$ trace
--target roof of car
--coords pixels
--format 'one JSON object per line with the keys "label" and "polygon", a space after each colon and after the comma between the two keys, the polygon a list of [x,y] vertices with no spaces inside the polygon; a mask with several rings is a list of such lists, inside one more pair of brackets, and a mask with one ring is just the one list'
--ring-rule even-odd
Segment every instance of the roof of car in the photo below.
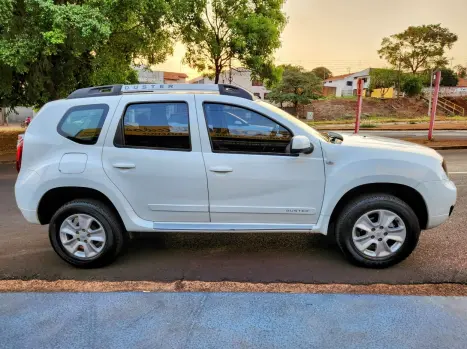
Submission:
{"label": "roof of car", "polygon": [[243,88],[231,85],[223,84],[147,84],[125,85],[119,85],[111,85],[91,87],[79,89],[71,93],[67,98],[68,99],[95,97],[101,97],[121,95],[129,93],[165,93],[180,92],[203,93],[216,93],[223,95],[233,96],[243,98],[250,100],[255,100],[252,94]]}

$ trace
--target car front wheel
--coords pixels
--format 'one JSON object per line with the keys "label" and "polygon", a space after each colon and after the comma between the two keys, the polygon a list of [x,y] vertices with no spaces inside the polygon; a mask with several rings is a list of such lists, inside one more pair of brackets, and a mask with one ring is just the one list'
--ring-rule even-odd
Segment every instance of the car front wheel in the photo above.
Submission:
{"label": "car front wheel", "polygon": [[398,263],[408,257],[417,245],[420,233],[420,228],[417,216],[405,202],[394,196],[387,194],[372,194],[362,196],[352,201],[345,207],[337,221],[336,228],[336,239],[339,246],[347,258],[356,265],[373,268],[385,268]]}

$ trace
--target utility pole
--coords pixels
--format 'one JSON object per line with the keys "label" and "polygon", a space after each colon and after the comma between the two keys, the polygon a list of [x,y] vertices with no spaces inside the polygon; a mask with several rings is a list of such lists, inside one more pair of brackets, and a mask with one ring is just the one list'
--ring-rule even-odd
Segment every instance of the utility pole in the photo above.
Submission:
{"label": "utility pole", "polygon": [[233,79],[232,76],[232,70],[231,61],[231,57],[229,60],[229,84],[232,84]]}
{"label": "utility pole", "polygon": [[432,101],[433,93],[433,69],[430,69],[430,82],[429,97],[429,101],[428,116],[432,115],[431,114]]}
{"label": "utility pole", "polygon": [[398,74],[398,83],[397,94],[397,98],[399,98],[401,86],[401,58],[399,54]]}
{"label": "utility pole", "polygon": [[364,83],[363,79],[359,78],[357,81],[357,102],[356,115],[356,119],[354,133],[356,134],[359,132],[361,115],[362,111],[362,103],[363,91]]}
{"label": "utility pole", "polygon": [[435,88],[433,96],[433,101],[431,113],[430,118],[430,122],[428,134],[428,140],[432,141],[433,135],[434,123],[435,121],[437,105],[439,93],[441,77],[441,71],[437,69],[435,79]]}

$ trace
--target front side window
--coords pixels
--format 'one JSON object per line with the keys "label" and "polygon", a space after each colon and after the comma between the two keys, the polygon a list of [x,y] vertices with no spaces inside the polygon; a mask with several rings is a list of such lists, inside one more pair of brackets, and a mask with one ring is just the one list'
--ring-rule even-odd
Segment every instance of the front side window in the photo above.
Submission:
{"label": "front side window", "polygon": [[95,144],[97,141],[107,114],[109,109],[108,105],[104,104],[96,104],[94,105],[88,105],[72,107],[67,111],[59,123],[57,129],[59,134],[72,141],[82,144]]}
{"label": "front side window", "polygon": [[127,108],[123,118],[123,146],[175,150],[191,150],[189,123],[188,105],[184,102],[160,102],[158,103],[142,103],[129,105]]}
{"label": "front side window", "polygon": [[204,103],[204,110],[213,152],[244,153],[274,155],[287,153],[286,149],[290,142],[293,136],[291,132],[283,126],[261,114],[245,108],[231,105],[215,103]]}

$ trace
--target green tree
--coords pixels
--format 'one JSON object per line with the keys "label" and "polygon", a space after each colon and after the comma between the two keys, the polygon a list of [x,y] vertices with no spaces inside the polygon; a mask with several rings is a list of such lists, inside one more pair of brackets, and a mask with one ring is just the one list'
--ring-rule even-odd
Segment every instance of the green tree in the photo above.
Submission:
{"label": "green tree", "polygon": [[440,24],[433,25],[411,26],[403,32],[392,36],[383,38],[379,52],[380,57],[386,59],[389,63],[395,67],[400,67],[405,70],[415,73],[420,69],[427,69],[435,67],[439,68],[445,66],[448,62],[444,55],[446,49],[450,49],[457,40],[457,35],[450,32],[447,28],[443,28]]}
{"label": "green tree", "polygon": [[171,51],[171,39],[167,25],[168,4],[163,0],[21,0],[0,0],[0,7],[0,102],[0,106],[16,106],[20,105],[39,106],[51,100],[62,98],[78,88],[96,84],[126,83],[136,81],[136,75],[130,64],[137,58],[149,64],[161,62]]}
{"label": "green tree", "polygon": [[296,109],[299,104],[304,105],[309,104],[314,99],[318,99],[322,94],[322,80],[313,73],[314,72],[304,70],[304,68],[299,66],[285,65],[281,67],[283,68],[282,78],[281,82],[274,87],[268,95],[268,99],[281,105],[286,102],[292,103]]}
{"label": "green tree", "polygon": [[391,69],[371,69],[370,74],[370,90],[381,89],[381,95],[383,99],[385,95],[389,90],[390,88],[395,87],[398,81],[398,71]]}
{"label": "green tree", "polygon": [[466,78],[467,76],[467,67],[465,67],[459,64],[454,67],[454,69],[456,72],[458,76],[458,77],[462,78]]}
{"label": "green tree", "polygon": [[267,85],[271,85],[279,80],[280,72],[273,64],[273,52],[281,46],[280,35],[286,23],[286,18],[281,9],[284,0],[169,0],[172,11],[172,20],[176,27],[179,37],[186,47],[185,61],[193,68],[201,72],[208,72],[217,84],[221,73],[227,68],[232,60],[251,70],[253,78],[263,80]]}
{"label": "green tree", "polygon": [[163,62],[169,54],[172,54],[173,40],[171,36],[168,20],[169,4],[164,0],[85,0],[106,17],[111,30],[108,40],[95,51],[95,59],[93,60],[91,81],[93,85],[102,85],[120,83],[137,83],[137,74],[130,64],[140,63],[150,65]]}
{"label": "green tree", "polygon": [[455,72],[451,69],[441,69],[441,80],[440,85],[443,86],[457,86],[458,80],[458,78]]}
{"label": "green tree", "polygon": [[325,80],[333,76],[332,72],[330,70],[323,66],[319,67],[317,67],[313,69],[312,70],[313,73],[315,73],[315,75],[324,80]]}
{"label": "green tree", "polygon": [[419,95],[421,93],[423,86],[422,81],[420,76],[413,74],[406,74],[403,78],[403,82],[401,88],[401,89],[407,96],[412,97]]}

